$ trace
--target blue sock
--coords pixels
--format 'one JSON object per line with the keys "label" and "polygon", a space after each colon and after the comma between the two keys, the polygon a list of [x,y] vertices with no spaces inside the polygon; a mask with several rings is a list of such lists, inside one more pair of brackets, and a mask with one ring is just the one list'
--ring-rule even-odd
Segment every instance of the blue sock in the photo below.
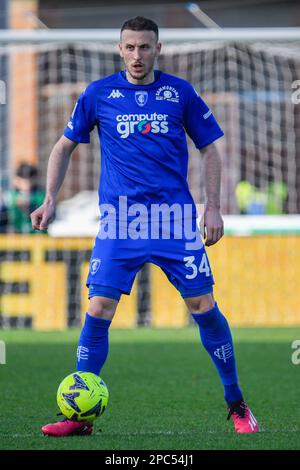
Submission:
{"label": "blue sock", "polygon": [[224,387],[224,397],[227,403],[231,403],[243,399],[242,393],[239,387],[232,338],[229,326],[227,321],[218,308],[217,303],[216,302],[214,308],[204,313],[197,313],[191,314],[198,325],[202,344],[210,355],[216,367],[223,385]]}
{"label": "blue sock", "polygon": [[77,350],[77,362],[76,371],[82,371],[91,372],[99,376],[102,367],[105,362],[108,355],[109,346],[108,339],[108,330],[111,323],[110,320],[94,317],[87,312],[84,325],[82,329]]}

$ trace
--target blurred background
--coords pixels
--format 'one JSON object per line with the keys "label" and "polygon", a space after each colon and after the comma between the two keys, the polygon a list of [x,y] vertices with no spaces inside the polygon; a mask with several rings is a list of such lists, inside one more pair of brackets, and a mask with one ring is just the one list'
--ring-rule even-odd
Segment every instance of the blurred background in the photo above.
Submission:
{"label": "blurred background", "polygon": [[[144,6],[137,0],[126,2],[119,0],[88,0],[83,3],[79,0],[46,0],[31,2],[20,0],[19,3],[32,5],[29,9],[36,15],[43,24],[50,28],[119,28],[122,23],[131,16],[141,15],[150,17],[159,24],[161,28],[194,28],[205,27],[197,18],[190,14],[187,8],[187,2],[180,0],[169,0],[163,1],[153,0]],[[300,4],[295,0],[245,0],[241,2],[237,0],[203,0],[197,4],[210,18],[223,28],[232,27],[299,27],[300,17]],[[2,10],[9,9],[12,1],[2,0]],[[2,13],[2,17],[8,16]],[[42,24],[32,25],[36,27]]]}
{"label": "blurred background", "polygon": [[[87,308],[87,291],[85,281],[98,220],[97,191],[100,169],[98,137],[94,131],[91,144],[78,146],[74,153],[69,171],[60,194],[56,220],[45,235],[31,230],[29,213],[43,201],[48,157],[54,144],[63,132],[78,96],[88,83],[118,71],[123,66],[116,49],[120,27],[127,18],[139,15],[150,17],[159,24],[163,48],[157,67],[190,81],[212,109],[226,136],[217,142],[222,159],[222,211],[224,215],[226,236],[208,251],[216,281],[215,294],[232,325],[240,326],[283,326],[300,325],[300,311],[297,290],[300,279],[300,191],[300,47],[300,5],[298,1],[216,0],[191,4],[180,1],[152,2],[144,6],[133,0],[128,5],[120,1],[93,1],[43,0],[0,0],[0,294],[0,328],[26,327],[43,330],[62,329],[79,325]],[[130,297],[123,296],[114,327],[128,327],[148,325],[160,327],[180,327],[190,324],[190,319],[182,300],[158,268],[146,265],[139,274]],[[189,182],[196,203],[204,202],[202,162],[200,154],[189,140]]]}

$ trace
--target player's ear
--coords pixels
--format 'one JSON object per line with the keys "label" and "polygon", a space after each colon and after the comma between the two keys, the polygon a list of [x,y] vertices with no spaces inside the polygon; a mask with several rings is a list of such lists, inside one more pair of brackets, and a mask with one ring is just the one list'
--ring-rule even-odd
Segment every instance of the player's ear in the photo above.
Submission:
{"label": "player's ear", "polygon": [[160,42],[157,42],[156,47],[156,56],[158,56],[160,54],[162,45]]}
{"label": "player's ear", "polygon": [[123,57],[122,45],[120,42],[118,45],[119,53],[121,57],[122,59]]}

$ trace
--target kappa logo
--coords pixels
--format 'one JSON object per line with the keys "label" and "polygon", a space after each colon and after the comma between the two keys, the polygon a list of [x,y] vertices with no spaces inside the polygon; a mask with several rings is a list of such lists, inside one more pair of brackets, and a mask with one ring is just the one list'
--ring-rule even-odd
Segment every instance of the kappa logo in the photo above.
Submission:
{"label": "kappa logo", "polygon": [[177,90],[174,87],[165,85],[159,88],[156,93],[156,100],[164,100],[173,102],[178,103],[179,101],[179,94]]}
{"label": "kappa logo", "polygon": [[229,358],[233,356],[233,351],[232,347],[230,343],[225,343],[227,344],[223,345],[219,348],[217,348],[214,352],[214,356],[216,356],[219,360],[223,360],[225,364]]}
{"label": "kappa logo", "polygon": [[95,275],[99,268],[101,264],[101,259],[95,258],[94,257],[91,261],[91,274],[94,275]]}
{"label": "kappa logo", "polygon": [[113,99],[120,98],[124,98],[125,96],[117,89],[113,89],[109,96],[107,97],[110,98],[115,98]]}
{"label": "kappa logo", "polygon": [[144,90],[140,90],[135,92],[135,100],[137,104],[141,107],[143,107],[146,103],[148,99],[148,92]]}

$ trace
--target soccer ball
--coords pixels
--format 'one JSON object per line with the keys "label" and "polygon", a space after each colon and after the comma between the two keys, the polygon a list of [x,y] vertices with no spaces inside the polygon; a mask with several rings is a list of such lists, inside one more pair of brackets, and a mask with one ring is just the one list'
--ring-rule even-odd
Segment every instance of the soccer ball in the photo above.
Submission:
{"label": "soccer ball", "polygon": [[57,404],[62,414],[68,419],[76,421],[94,421],[98,416],[102,415],[106,408],[108,403],[109,395],[107,387],[104,381],[98,376],[89,372],[74,372],[63,379],[58,388],[57,395]]}

